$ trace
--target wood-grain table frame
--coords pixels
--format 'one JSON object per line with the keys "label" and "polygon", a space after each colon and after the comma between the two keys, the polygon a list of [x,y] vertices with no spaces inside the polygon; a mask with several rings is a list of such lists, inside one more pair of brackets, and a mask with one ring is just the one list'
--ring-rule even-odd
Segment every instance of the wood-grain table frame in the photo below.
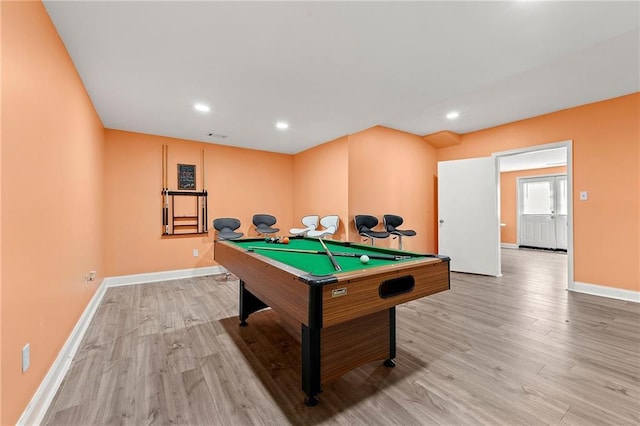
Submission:
{"label": "wood-grain table frame", "polygon": [[[393,367],[396,354],[396,305],[450,289],[449,257],[430,255],[395,264],[321,276],[311,275],[303,271],[254,252],[248,251],[233,242],[215,241],[214,259],[240,279],[239,298],[240,326],[246,326],[248,317],[259,310],[270,307],[279,314],[284,328],[301,343],[301,385],[306,395],[305,405],[316,406],[323,385],[334,380],[353,369],[377,360],[383,360],[386,366]],[[400,293],[380,294],[383,283],[388,288],[405,288]]]}

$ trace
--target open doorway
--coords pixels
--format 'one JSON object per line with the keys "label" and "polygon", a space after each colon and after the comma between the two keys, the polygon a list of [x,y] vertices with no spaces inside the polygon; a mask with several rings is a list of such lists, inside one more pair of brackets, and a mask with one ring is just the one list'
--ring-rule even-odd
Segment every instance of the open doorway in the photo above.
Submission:
{"label": "open doorway", "polygon": [[[496,162],[496,179],[498,190],[498,202],[500,206],[501,248],[516,248],[529,245],[524,235],[523,227],[528,225],[522,223],[522,200],[517,197],[517,187],[521,182],[516,177],[525,178],[535,176],[541,178],[547,175],[562,175],[563,170],[567,180],[561,182],[566,192],[565,204],[562,208],[564,222],[556,220],[557,208],[555,204],[551,204],[549,211],[534,217],[538,223],[559,223],[565,227],[560,229],[567,256],[567,290],[573,281],[573,212],[572,151],[572,141],[561,142],[496,153],[492,155]],[[502,200],[511,200],[513,211],[506,213]],[[554,202],[557,189],[549,191],[548,197],[554,196]],[[513,186],[503,187],[506,180],[513,181]],[[509,174],[510,179],[503,179],[504,174]]]}

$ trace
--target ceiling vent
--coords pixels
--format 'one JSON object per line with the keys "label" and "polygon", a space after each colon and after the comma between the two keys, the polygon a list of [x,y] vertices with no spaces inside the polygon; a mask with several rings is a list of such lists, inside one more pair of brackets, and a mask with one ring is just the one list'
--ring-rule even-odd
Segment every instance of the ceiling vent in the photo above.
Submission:
{"label": "ceiling vent", "polygon": [[223,139],[227,137],[227,135],[218,134],[218,133],[211,132],[207,134],[210,137],[216,138]]}

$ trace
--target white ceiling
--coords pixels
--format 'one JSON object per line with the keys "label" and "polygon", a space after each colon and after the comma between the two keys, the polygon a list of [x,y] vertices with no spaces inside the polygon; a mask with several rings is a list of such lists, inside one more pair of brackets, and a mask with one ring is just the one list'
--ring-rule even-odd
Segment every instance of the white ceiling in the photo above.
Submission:
{"label": "white ceiling", "polygon": [[[552,2],[514,1],[492,2],[279,2],[45,1],[45,6],[65,44],[104,125],[109,128],[293,154],[344,135],[381,125],[420,135],[446,130],[464,133],[591,102],[640,91],[640,2]],[[210,105],[213,111],[203,114],[192,109],[196,101]],[[447,120],[444,115],[455,108],[461,115],[456,121]],[[290,129],[280,130],[274,126],[279,119],[290,123]],[[211,132],[228,137],[208,137]]]}

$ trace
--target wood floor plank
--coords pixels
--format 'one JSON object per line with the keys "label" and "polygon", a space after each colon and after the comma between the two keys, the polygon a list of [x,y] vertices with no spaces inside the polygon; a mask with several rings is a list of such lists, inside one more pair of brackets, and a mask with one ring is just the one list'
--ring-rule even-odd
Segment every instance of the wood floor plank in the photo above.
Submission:
{"label": "wood floor plank", "polygon": [[45,417],[44,425],[121,425],[168,424],[193,425],[364,425],[477,425],[555,424],[560,425],[640,425],[640,304],[575,293],[566,290],[566,254],[526,250],[503,250],[503,276],[499,278],[453,273],[451,290],[397,307],[397,365],[393,370],[375,362],[351,371],[323,388],[318,407],[305,407],[300,382],[300,343],[281,326],[282,320],[271,309],[250,315],[248,327],[238,327],[238,283],[213,276],[109,288]]}

